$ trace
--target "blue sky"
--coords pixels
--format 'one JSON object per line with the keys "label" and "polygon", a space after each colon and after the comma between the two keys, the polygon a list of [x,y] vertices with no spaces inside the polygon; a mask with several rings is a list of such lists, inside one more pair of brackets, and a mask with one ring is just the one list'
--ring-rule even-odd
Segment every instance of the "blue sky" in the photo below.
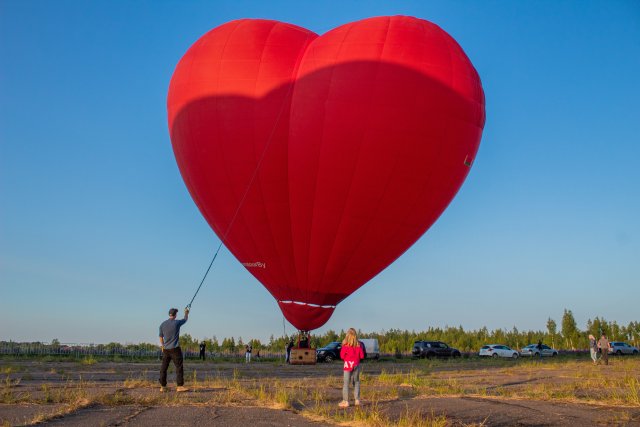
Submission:
{"label": "blue sky", "polygon": [[[459,42],[481,75],[486,97],[487,121],[479,153],[466,183],[441,218],[407,253],[344,302],[321,330],[354,327],[369,331],[394,328],[422,330],[432,326],[544,329],[548,316],[560,322],[564,307],[572,310],[581,328],[595,315],[623,323],[640,319],[640,225],[640,132],[640,3],[633,1],[599,2],[425,1],[386,2],[112,1],[4,1],[0,3],[0,307],[4,315],[0,339],[76,342],[156,342],[157,328],[171,306],[183,307],[189,302],[219,242],[192,202],[180,176],[172,152],[166,122],[166,92],[175,65],[188,47],[209,29],[237,18],[269,18],[297,24],[321,34],[341,24],[372,16],[403,14],[426,19],[439,25]],[[195,303],[190,321],[183,331],[199,338],[228,336],[264,339],[283,334],[283,318],[272,296],[223,248]]]}

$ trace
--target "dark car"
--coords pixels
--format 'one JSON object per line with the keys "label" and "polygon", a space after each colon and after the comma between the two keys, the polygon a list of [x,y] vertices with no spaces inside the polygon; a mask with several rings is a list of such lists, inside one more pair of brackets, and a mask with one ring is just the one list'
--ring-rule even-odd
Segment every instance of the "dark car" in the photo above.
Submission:
{"label": "dark car", "polygon": [[436,357],[440,358],[451,357],[460,357],[461,355],[460,351],[454,348],[449,347],[447,344],[439,341],[416,341],[413,346],[412,353],[414,357],[425,358],[431,358]]}
{"label": "dark car", "polygon": [[331,362],[335,360],[340,360],[340,352],[342,344],[339,342],[330,342],[327,346],[317,349],[316,352],[317,362]]}

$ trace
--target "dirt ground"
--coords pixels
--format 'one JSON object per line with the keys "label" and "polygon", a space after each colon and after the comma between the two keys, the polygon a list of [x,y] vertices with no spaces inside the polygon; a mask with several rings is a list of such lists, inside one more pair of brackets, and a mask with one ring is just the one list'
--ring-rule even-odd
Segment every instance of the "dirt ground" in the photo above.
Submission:
{"label": "dirt ground", "polygon": [[[586,359],[562,359],[502,361],[471,359],[452,361],[368,361],[363,365],[362,386],[362,406],[339,409],[336,404],[341,400],[342,376],[341,363],[292,366],[276,362],[239,363],[186,361],[185,378],[190,391],[177,394],[173,383],[168,393],[161,393],[157,382],[159,362],[107,362],[90,359],[82,361],[52,361],[0,359],[0,425],[133,426],[161,425],[182,426],[230,426],[241,425],[264,426],[390,425],[423,426],[525,426],[640,425],[640,358],[613,358],[610,366],[594,366]],[[175,381],[175,374],[170,374],[169,381]]]}

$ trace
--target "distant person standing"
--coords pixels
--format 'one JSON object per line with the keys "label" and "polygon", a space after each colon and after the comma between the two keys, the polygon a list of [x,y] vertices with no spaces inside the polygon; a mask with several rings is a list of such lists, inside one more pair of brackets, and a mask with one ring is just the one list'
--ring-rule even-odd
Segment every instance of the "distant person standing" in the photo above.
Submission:
{"label": "distant person standing", "polygon": [[539,358],[542,359],[543,355],[543,345],[541,340],[539,340],[537,345],[536,348],[538,350]]}
{"label": "distant person standing", "polygon": [[357,338],[356,329],[350,328],[347,332],[340,351],[340,358],[344,361],[343,370],[343,399],[338,406],[344,408],[349,406],[348,393],[350,384],[353,379],[354,387],[354,403],[356,406],[360,405],[360,362],[364,357],[363,349]]}
{"label": "distant person standing", "polygon": [[204,361],[205,360],[206,344],[204,341],[202,341],[199,346],[200,351],[199,356],[200,359]]}
{"label": "distant person standing", "polygon": [[598,342],[598,346],[600,349],[601,354],[601,358],[604,362],[605,365],[608,365],[609,345],[609,341],[604,333],[603,332],[600,339]]}
{"label": "distant person standing", "polygon": [[293,339],[291,339],[286,347],[286,360],[285,358],[286,363],[290,363],[291,351],[294,346],[294,342]]}
{"label": "distant person standing", "polygon": [[298,347],[301,348],[309,348],[309,339],[306,333],[302,333],[299,339]]}
{"label": "distant person standing", "polygon": [[598,352],[598,344],[594,336],[590,334],[589,337],[589,343],[590,353],[592,360],[594,364],[597,364],[598,358],[597,354]]}
{"label": "distant person standing", "polygon": [[176,368],[176,377],[177,387],[176,391],[181,392],[189,390],[184,387],[183,356],[179,343],[179,339],[180,327],[188,321],[189,310],[187,307],[184,312],[184,318],[180,320],[176,319],[178,311],[175,307],[169,310],[169,318],[162,323],[159,328],[159,338],[162,351],[162,362],[159,381],[161,385],[160,391],[165,392],[167,389],[167,372],[169,364],[172,360]]}
{"label": "distant person standing", "polygon": [[251,361],[252,347],[249,343],[248,345],[246,345],[245,357],[245,361],[246,363],[250,363]]}

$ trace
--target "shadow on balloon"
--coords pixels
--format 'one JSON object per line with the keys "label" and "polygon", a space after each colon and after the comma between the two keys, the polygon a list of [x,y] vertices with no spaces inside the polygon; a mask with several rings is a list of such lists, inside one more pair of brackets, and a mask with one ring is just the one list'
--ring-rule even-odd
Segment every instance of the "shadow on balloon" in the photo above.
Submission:
{"label": "shadow on balloon", "polygon": [[313,330],[327,322],[337,305],[398,258],[429,229],[453,199],[467,175],[478,148],[484,121],[484,100],[477,76],[453,76],[435,68],[431,76],[402,66],[384,62],[356,61],[325,67],[269,91],[259,98],[229,95],[210,96],[187,103],[173,118],[170,129],[175,155],[187,188],[206,220],[228,249],[272,293],[288,321],[300,330]]}

